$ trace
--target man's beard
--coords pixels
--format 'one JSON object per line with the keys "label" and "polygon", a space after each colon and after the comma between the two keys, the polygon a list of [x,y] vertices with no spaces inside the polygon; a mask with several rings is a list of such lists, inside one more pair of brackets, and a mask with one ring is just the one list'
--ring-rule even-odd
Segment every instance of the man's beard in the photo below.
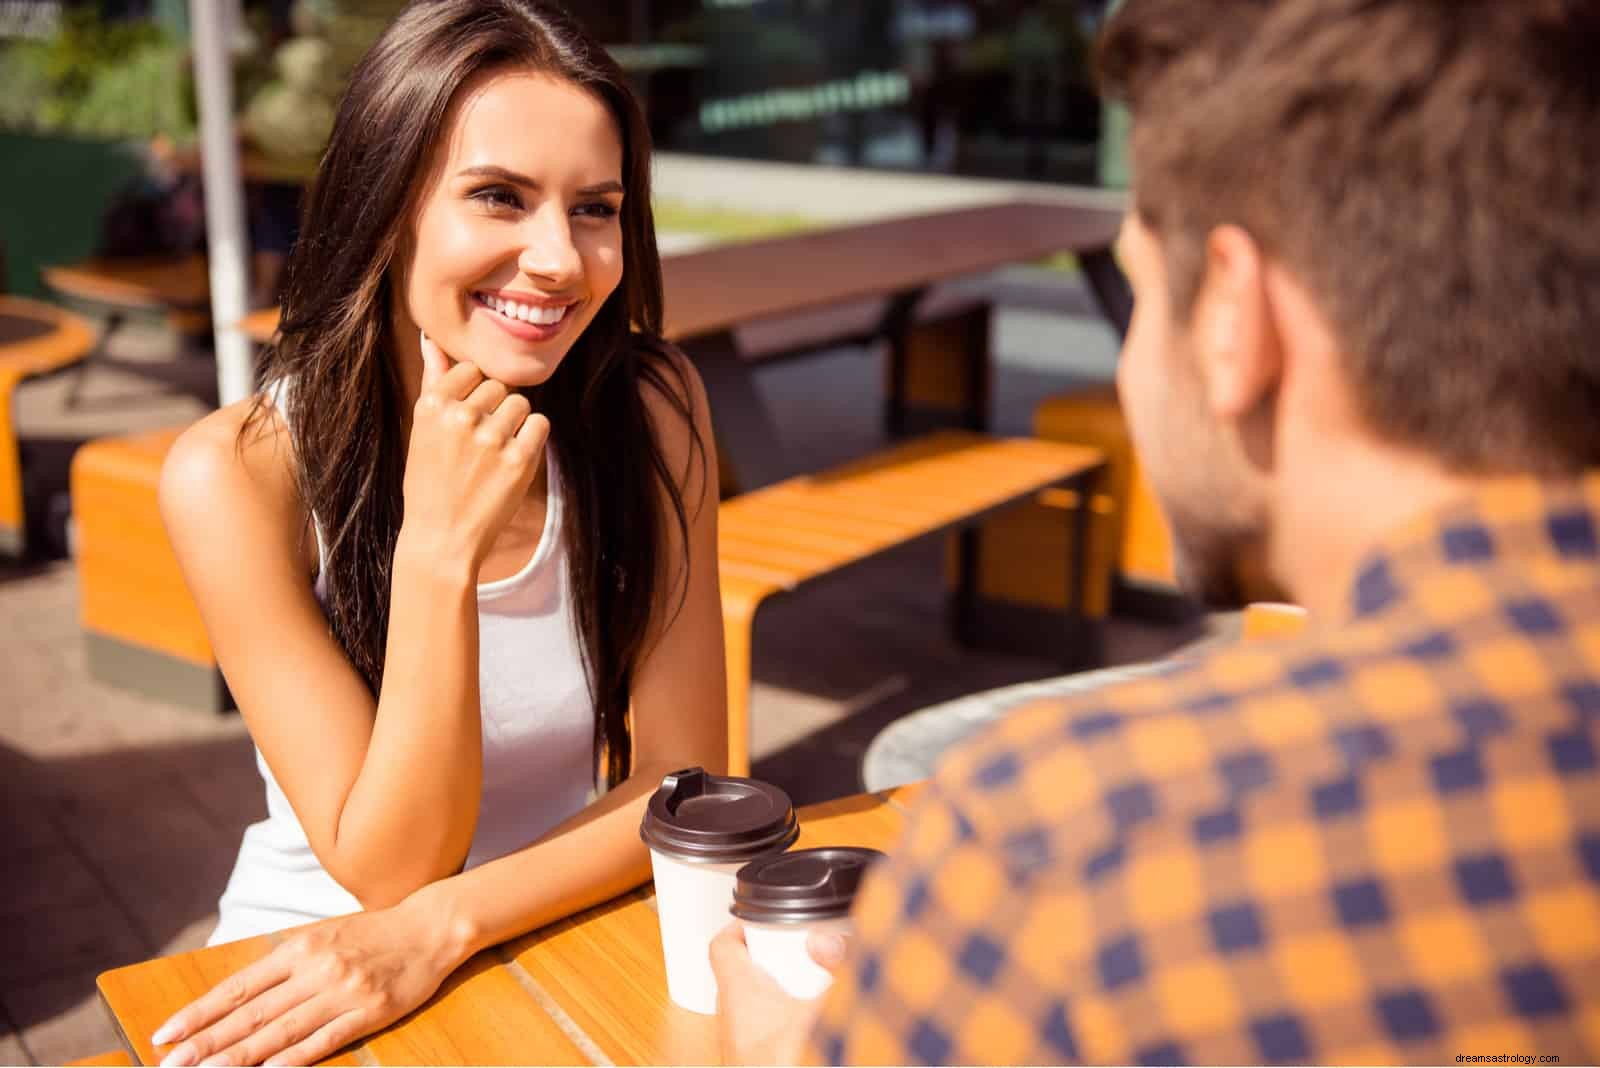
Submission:
{"label": "man's beard", "polygon": [[1206,607],[1215,610],[1237,610],[1252,602],[1284,599],[1268,580],[1260,564],[1263,558],[1261,531],[1239,527],[1229,527],[1169,511],[1174,557],[1174,568],[1179,588]]}

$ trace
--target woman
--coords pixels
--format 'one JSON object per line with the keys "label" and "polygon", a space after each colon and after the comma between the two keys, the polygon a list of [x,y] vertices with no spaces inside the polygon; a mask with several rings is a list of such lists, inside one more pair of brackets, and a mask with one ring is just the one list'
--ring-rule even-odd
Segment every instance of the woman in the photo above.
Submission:
{"label": "woman", "polygon": [[155,1035],[173,1063],[308,1063],[409,1012],[471,953],[618,894],[649,875],[637,827],[650,791],[673,767],[726,761],[725,687],[716,563],[715,461],[703,390],[692,368],[661,340],[661,284],[649,202],[649,136],[616,64],[547,0],[416,0],[389,28],[354,73],[287,269],[281,338],[267,356],[261,397],[214,413],[180,438],[163,472],[162,511],[228,681],[258,749],[270,817],[247,830],[213,942],[340,916],[285,943],[178,1014]]}

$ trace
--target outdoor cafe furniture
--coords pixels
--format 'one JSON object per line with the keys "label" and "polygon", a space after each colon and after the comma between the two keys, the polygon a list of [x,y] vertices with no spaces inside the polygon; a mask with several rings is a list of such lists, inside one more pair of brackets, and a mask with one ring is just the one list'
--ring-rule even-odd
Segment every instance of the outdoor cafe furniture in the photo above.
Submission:
{"label": "outdoor cafe furniture", "polygon": [[71,304],[102,316],[104,324],[90,357],[81,364],[67,400],[69,408],[77,403],[87,374],[94,367],[112,367],[144,377],[172,381],[187,385],[192,375],[164,375],[162,365],[144,361],[118,360],[109,354],[110,342],[125,324],[141,319],[158,319],[166,323],[186,346],[208,347],[211,328],[208,265],[203,254],[141,258],[94,258],[75,264],[46,267],[41,274],[52,293]]}
{"label": "outdoor cafe furniture", "polygon": [[22,455],[16,430],[16,392],[21,382],[67,368],[84,359],[94,345],[94,333],[89,324],[76,315],[55,306],[23,298],[0,296],[0,555],[19,556],[26,550],[25,500]]}
{"label": "outdoor cafe furniture", "polygon": [[[1107,382],[1047,397],[1034,411],[1033,432],[1038,439],[1092,447],[1106,456],[1105,476],[1090,496],[1083,612],[1096,621],[1117,611],[1157,616],[1182,610],[1170,532],[1135,451],[1113,384]],[[975,613],[979,629],[989,641],[1047,655],[1040,624],[1058,617],[1066,603],[1064,577],[1070,538],[1059,511],[1079,508],[1081,502],[1070,492],[1045,493],[985,523],[981,537]],[[955,552],[951,550],[949,572],[956,575]]]}
{"label": "outdoor cafe furniture", "polygon": [[[1103,455],[1091,448],[1029,439],[999,439],[964,431],[946,431],[920,438],[816,475],[802,475],[724,501],[719,516],[719,561],[728,685],[730,768],[733,775],[749,774],[751,647],[756,611],[771,598],[920,538],[955,530],[960,562],[951,612],[958,637],[971,641],[977,592],[978,526],[984,519],[1050,491],[1072,494],[1076,500],[1088,500],[1101,475]],[[1087,509],[1077,508],[1054,517],[1073,529],[1057,548],[1063,559],[1046,564],[1059,579],[1066,616],[1052,643],[1077,667],[1098,660],[1098,641],[1087,624],[1083,603]]]}
{"label": "outdoor cafe furniture", "polygon": [[[648,885],[575,916],[476,955],[449,977],[434,996],[417,1011],[323,1063],[342,1065],[428,1064],[433,1065],[509,1064],[600,1065],[720,1063],[715,1018],[687,1012],[670,1002],[652,887]],[[157,1065],[163,1053],[150,1045],[149,1038],[168,1017],[233,973],[266,955],[282,936],[265,936],[148,961],[101,974],[97,986],[135,1063]],[[917,785],[877,794],[862,795],[800,809],[801,836],[794,849],[847,845],[891,850],[899,838]]]}
{"label": "outdoor cafe furniture", "polygon": [[72,459],[71,484],[81,621],[88,669],[99,680],[169,702],[218,712],[229,706],[229,699],[198,609],[188,591],[161,520],[157,493],[162,463],[183,426],[127,436],[98,439],[82,446]]}

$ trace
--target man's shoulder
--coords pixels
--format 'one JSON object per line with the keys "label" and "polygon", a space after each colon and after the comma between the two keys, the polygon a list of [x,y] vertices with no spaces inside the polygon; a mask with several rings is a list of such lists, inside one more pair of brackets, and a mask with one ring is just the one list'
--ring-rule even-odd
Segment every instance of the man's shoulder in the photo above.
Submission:
{"label": "man's shoulder", "polygon": [[[1167,790],[1187,780],[1216,784],[1248,776],[1252,767],[1305,760],[1307,751],[1340,745],[1343,737],[1373,719],[1372,700],[1411,702],[1418,716],[1432,712],[1433,695],[1404,682],[1419,667],[1394,637],[1358,628],[1266,643],[1239,645],[1174,660],[1166,669],[1068,697],[1035,700],[1009,711],[988,729],[947,754],[937,775],[942,793],[977,817],[986,811],[998,825],[1038,819],[1056,826],[1088,807],[1115,820],[1136,815],[1150,790]],[[1214,792],[1209,788],[1180,792],[1199,797]]]}

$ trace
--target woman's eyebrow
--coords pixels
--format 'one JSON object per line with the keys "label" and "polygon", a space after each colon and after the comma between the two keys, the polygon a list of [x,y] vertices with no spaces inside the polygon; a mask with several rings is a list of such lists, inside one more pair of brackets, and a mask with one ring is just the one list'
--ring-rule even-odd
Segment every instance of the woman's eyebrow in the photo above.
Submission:
{"label": "woman's eyebrow", "polygon": [[[477,165],[459,170],[458,176],[492,177],[514,184],[534,189],[540,188],[539,183],[527,176],[496,165]],[[582,195],[623,194],[626,190],[619,180],[611,180],[581,188],[578,192]]]}

